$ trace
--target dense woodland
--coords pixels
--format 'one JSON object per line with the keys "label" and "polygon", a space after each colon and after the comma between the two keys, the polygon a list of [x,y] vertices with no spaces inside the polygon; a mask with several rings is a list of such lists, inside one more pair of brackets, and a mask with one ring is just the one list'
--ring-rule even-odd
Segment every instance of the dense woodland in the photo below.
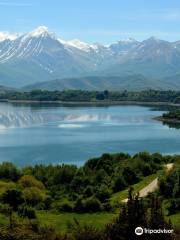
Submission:
{"label": "dense woodland", "polygon": [[[166,220],[164,216],[179,213],[180,209],[180,167],[179,169],[180,156],[163,156],[157,153],[153,154],[143,152],[132,156],[123,153],[115,154],[103,154],[101,157],[88,160],[82,167],[78,167],[71,165],[59,165],[55,166],[51,165],[39,165],[27,167],[20,169],[16,168],[12,163],[5,162],[0,165],[0,214],[7,216],[9,224],[4,225],[0,223],[0,239],[3,240],[32,240],[45,240],[43,239],[54,240],[68,239],[77,240],[91,239],[114,240],[118,239],[127,240],[136,239],[133,229],[137,226],[172,229],[171,223]],[[89,225],[81,225],[75,218],[73,223],[69,225],[70,231],[66,234],[58,233],[50,226],[43,226],[38,220],[37,215],[37,211],[55,212],[59,214],[66,212],[73,212],[79,214],[101,212],[120,212],[118,216],[102,229],[97,229],[93,226]],[[130,186],[141,181],[146,177],[159,171],[161,174],[159,181],[160,188],[155,194],[151,194],[143,200],[138,199],[138,195],[134,196]],[[129,188],[128,204],[114,202],[110,200],[114,194],[128,188]],[[164,165],[174,162],[175,167],[169,174],[165,174]],[[159,234],[156,239],[175,239],[175,236],[164,234]],[[144,239],[154,239],[149,234]],[[25,218],[26,222],[22,224]]]}
{"label": "dense woodland", "polygon": [[177,121],[175,120],[180,121],[180,110],[172,110],[168,112],[163,114],[162,116],[164,120],[168,119],[166,120],[171,119],[169,120],[173,119],[171,120],[175,119],[173,120]]}
{"label": "dense woodland", "polygon": [[18,100],[41,101],[62,101],[66,102],[70,101],[77,102],[81,102],[114,101],[129,101],[150,102],[163,102],[176,103],[180,103],[180,91],[162,91],[152,90],[137,92],[119,91],[115,91],[111,92],[106,90],[101,92],[95,91],[70,90],[58,91],[36,90],[30,92],[16,91],[18,92],[12,91],[2,92],[0,95],[0,100]]}

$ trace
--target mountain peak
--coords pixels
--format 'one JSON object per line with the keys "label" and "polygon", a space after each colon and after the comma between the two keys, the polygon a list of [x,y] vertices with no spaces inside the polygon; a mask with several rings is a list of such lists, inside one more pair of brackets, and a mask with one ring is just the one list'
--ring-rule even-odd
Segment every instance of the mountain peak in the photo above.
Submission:
{"label": "mountain peak", "polygon": [[49,34],[47,35],[52,35],[52,32],[51,34],[46,26],[40,26],[38,27],[28,34],[28,35],[32,37],[36,37],[43,36]]}
{"label": "mountain peak", "polygon": [[151,36],[151,37],[143,41],[148,41],[151,42],[149,41],[154,42],[159,42],[164,40],[161,40],[154,36]]}
{"label": "mountain peak", "polygon": [[150,45],[153,44],[153,45],[157,45],[161,44],[170,45],[170,41],[169,43],[168,41],[159,39],[153,36],[143,41],[143,43]]}

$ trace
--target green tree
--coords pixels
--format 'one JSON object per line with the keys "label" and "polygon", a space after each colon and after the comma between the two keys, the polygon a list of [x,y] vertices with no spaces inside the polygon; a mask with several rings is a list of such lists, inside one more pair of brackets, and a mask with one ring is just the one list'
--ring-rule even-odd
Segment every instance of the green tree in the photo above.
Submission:
{"label": "green tree", "polygon": [[9,204],[10,208],[11,206],[13,210],[16,211],[19,205],[23,202],[22,191],[21,191],[17,189],[11,189],[7,190],[7,191],[3,193],[2,198],[3,202],[7,204]]}

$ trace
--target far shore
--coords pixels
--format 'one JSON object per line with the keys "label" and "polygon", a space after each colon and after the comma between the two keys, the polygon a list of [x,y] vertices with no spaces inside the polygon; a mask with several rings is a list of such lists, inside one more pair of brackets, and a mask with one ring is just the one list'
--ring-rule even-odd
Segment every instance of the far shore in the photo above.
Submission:
{"label": "far shore", "polygon": [[92,101],[88,102],[84,101],[80,102],[82,101],[42,101],[24,100],[14,100],[2,99],[0,102],[15,103],[25,103],[38,104],[42,103],[51,104],[71,105],[75,105],[73,106],[80,105],[101,105],[138,105],[155,106],[169,106],[180,107],[180,103],[164,102],[150,102],[132,101],[96,101]]}

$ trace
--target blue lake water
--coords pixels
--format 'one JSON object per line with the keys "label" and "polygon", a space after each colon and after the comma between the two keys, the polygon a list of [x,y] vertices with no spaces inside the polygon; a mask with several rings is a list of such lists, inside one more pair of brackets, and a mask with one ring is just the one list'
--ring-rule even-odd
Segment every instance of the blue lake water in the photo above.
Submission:
{"label": "blue lake water", "polygon": [[10,161],[14,163],[18,166],[43,163],[47,164],[51,163],[54,164],[63,163],[81,165],[90,158],[101,155],[102,153],[109,152],[113,153],[118,152],[127,152],[131,154],[141,151],[160,152],[164,154],[169,154],[180,153],[180,130],[171,128],[151,118],[161,115],[163,111],[152,111],[151,107],[137,106],[127,106],[75,107],[67,107],[48,105],[15,105],[4,103],[0,103],[0,162],[5,161]]}

